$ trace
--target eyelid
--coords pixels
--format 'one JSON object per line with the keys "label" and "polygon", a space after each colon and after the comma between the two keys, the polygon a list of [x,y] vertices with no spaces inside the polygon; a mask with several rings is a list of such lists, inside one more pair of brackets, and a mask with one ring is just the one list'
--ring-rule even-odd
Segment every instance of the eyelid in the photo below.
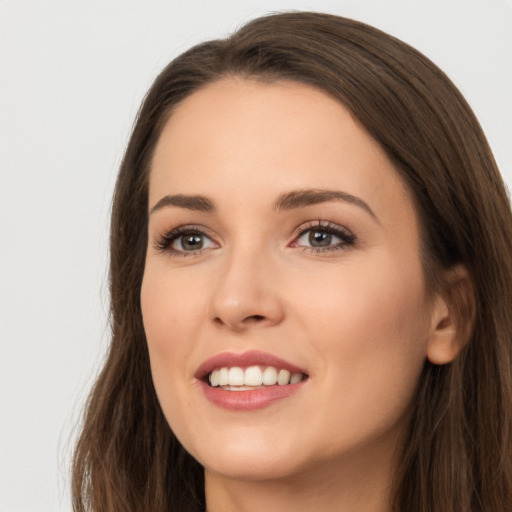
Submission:
{"label": "eyelid", "polygon": [[[330,221],[322,220],[316,220],[312,221],[308,221],[295,228],[292,240],[287,247],[300,248],[316,253],[320,253],[338,250],[344,250],[355,244],[356,237],[348,228]],[[154,239],[153,246],[157,251],[168,254],[170,256],[196,256],[205,252],[219,247],[219,243],[215,240],[216,236],[212,233],[210,229],[204,226],[196,224],[180,225],[160,235],[156,235]],[[321,247],[310,246],[296,243],[298,240],[307,233],[314,230],[323,231],[337,237],[342,241],[332,245]],[[197,234],[209,239],[215,247],[202,247],[196,250],[183,250],[172,248],[173,243],[181,236],[187,234]]]}
{"label": "eyelid", "polygon": [[[293,239],[289,246],[294,247],[301,247],[305,250],[311,250],[316,253],[329,251],[346,249],[349,247],[354,245],[357,239],[355,235],[346,227],[330,221],[322,220],[317,220],[313,221],[309,221],[298,226],[294,231]],[[329,233],[339,238],[342,242],[332,246],[320,247],[301,245],[296,244],[299,239],[309,232],[315,230]]]}
{"label": "eyelid", "polygon": [[192,224],[188,225],[181,225],[174,228],[161,234],[157,234],[154,239],[153,244],[154,249],[160,252],[166,253],[170,256],[193,256],[205,251],[212,249],[214,247],[201,248],[196,250],[186,251],[172,248],[172,244],[181,236],[188,234],[197,234],[207,238],[216,246],[218,247],[218,242],[216,242],[215,237],[211,232],[211,230],[201,225]]}
{"label": "eyelid", "polygon": [[353,235],[351,231],[346,227],[331,221],[319,219],[305,222],[296,227],[292,236],[295,238],[301,235],[310,230],[315,229],[322,229],[328,231],[332,230],[336,232],[342,232],[348,234]]}

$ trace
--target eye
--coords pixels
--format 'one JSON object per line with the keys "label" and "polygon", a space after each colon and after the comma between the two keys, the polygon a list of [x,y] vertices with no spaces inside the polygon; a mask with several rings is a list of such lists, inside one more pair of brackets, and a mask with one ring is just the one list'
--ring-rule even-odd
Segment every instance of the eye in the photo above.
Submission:
{"label": "eye", "polygon": [[300,238],[299,243],[302,239],[306,239],[302,241],[302,245],[305,245],[306,240],[309,245],[313,247],[329,247],[332,243],[337,241],[337,238],[340,242],[339,237],[337,237],[331,233],[323,231],[316,229],[318,230],[311,230]]}
{"label": "eye", "polygon": [[179,236],[173,241],[171,245],[172,249],[177,250],[190,251],[199,250],[213,245],[212,241],[205,235],[200,233],[188,233]]}
{"label": "eye", "polygon": [[295,240],[291,244],[292,247],[300,247],[317,252],[345,249],[350,246],[354,245],[355,241],[355,236],[346,228],[330,222],[322,221],[316,221],[301,227],[299,234]]}
{"label": "eye", "polygon": [[194,255],[201,251],[208,249],[217,247],[217,244],[208,236],[200,230],[185,226],[174,229],[157,240],[155,244],[155,248],[163,252],[167,252],[171,255],[176,255],[185,256]]}

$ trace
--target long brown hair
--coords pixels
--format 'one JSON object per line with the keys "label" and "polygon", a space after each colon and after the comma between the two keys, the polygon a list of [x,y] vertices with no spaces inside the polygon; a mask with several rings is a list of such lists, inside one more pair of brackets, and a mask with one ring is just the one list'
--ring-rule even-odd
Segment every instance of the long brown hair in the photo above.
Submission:
{"label": "long brown hair", "polygon": [[250,22],[228,38],[199,44],[174,60],[158,76],[143,102],[119,173],[112,210],[110,279],[112,339],[108,358],[88,400],[82,432],[76,448],[73,471],[73,502],[75,511],[196,511],[205,509],[203,472],[200,464],[187,454],[168,426],[158,404],[151,375],[139,300],[147,240],[148,183],[152,154],[163,125],[179,102],[208,83],[229,76],[269,81],[288,80],[309,84],[331,94],[347,107],[388,154],[412,193],[421,225],[424,267],[428,285],[439,290],[441,270],[463,263],[471,277],[474,291],[473,328],[469,342],[453,363],[439,366],[426,362],[418,387],[405,447],[396,471],[393,510],[403,512],[445,512],[455,510],[478,512],[506,512],[512,505],[512,217],[505,187],[482,130],[467,103],[445,74],[424,56],[402,42],[362,23],[328,14],[295,12],[267,16]]}

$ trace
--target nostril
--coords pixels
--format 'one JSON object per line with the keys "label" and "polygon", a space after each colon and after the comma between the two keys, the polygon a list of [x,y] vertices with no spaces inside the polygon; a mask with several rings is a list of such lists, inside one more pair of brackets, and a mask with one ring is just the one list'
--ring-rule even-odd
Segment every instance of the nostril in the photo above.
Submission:
{"label": "nostril", "polygon": [[265,317],[261,315],[253,315],[246,318],[246,321],[252,321],[259,322],[265,319]]}
{"label": "nostril", "polygon": [[268,324],[266,323],[272,324],[272,319],[263,314],[245,315],[239,315],[241,316],[227,314],[223,316],[223,315],[216,316],[212,319],[215,324],[220,327],[226,327],[236,331],[240,330],[244,330],[253,326],[263,326]]}

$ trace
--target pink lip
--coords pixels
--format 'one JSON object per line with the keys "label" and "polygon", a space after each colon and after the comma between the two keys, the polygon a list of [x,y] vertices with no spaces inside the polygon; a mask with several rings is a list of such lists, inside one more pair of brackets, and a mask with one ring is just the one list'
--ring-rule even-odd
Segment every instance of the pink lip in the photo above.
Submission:
{"label": "pink lip", "polygon": [[299,391],[302,386],[307,382],[307,378],[299,383],[279,386],[280,385],[268,386],[263,388],[247,391],[230,391],[224,390],[218,387],[210,387],[205,381],[200,381],[200,386],[202,391],[208,400],[215,405],[221,408],[233,411],[248,411],[261,409],[285,398],[289,397]]}
{"label": "pink lip", "polygon": [[221,353],[205,361],[198,369],[195,375],[199,381],[200,387],[206,398],[215,405],[221,408],[233,411],[248,411],[261,409],[290,396],[299,391],[308,379],[307,378],[295,384],[267,386],[262,388],[246,391],[229,391],[216,387],[211,387],[206,381],[207,375],[214,370],[223,367],[232,367],[236,366],[244,368],[250,366],[271,366],[281,369],[285,369],[293,373],[302,373],[306,375],[306,371],[290,363],[270,354],[257,351],[249,351],[242,354],[230,353]]}

